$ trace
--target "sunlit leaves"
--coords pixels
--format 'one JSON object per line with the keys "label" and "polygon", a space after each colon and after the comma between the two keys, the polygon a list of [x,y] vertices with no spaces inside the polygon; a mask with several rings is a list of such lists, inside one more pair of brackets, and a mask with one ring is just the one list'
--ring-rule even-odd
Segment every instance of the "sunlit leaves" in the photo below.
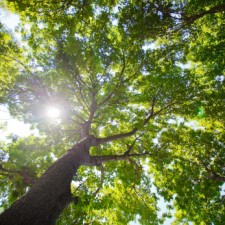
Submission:
{"label": "sunlit leaves", "polygon": [[20,66],[17,60],[19,56],[20,58],[22,55],[16,42],[13,38],[13,35],[9,33],[8,32],[3,26],[0,22],[0,49],[1,53],[0,58],[0,67],[1,71],[0,76],[1,91],[0,98],[0,102],[3,102],[4,94],[8,93],[7,92],[10,88],[12,84],[15,80],[15,78],[18,74],[18,70],[21,69],[21,64]]}
{"label": "sunlit leaves", "polygon": [[[14,87],[3,93],[7,98],[4,102],[8,103],[12,115],[20,117],[38,127],[47,139],[37,139],[33,137],[23,140],[12,139],[13,143],[6,148],[9,155],[9,161],[3,163],[9,169],[18,170],[24,166],[38,176],[58,157],[82,138],[91,133],[99,138],[139,129],[132,137],[91,148],[91,155],[109,155],[142,154],[143,160],[137,157],[131,157],[128,161],[104,163],[104,179],[100,168],[82,167],[72,183],[73,195],[80,195],[77,205],[69,205],[58,224],[67,224],[71,221],[75,224],[89,223],[94,224],[128,224],[131,220],[144,224],[157,224],[161,222],[157,217],[156,197],[151,192],[151,183],[153,179],[159,195],[169,202],[169,208],[176,208],[174,224],[186,224],[192,221],[198,224],[222,224],[224,217],[224,203],[220,195],[220,189],[224,179],[224,125],[225,111],[224,100],[225,96],[224,81],[224,17],[222,1],[147,1],[58,1],[53,3],[49,1],[24,1],[9,1],[9,6],[19,12],[23,24],[18,28],[27,47],[26,60],[20,57],[17,66],[19,51],[7,32],[1,32],[3,58],[1,78],[8,85],[16,78],[11,74],[18,75]],[[5,195],[13,196],[9,202],[13,201],[26,189],[17,173],[2,189]],[[53,105],[59,107],[61,114],[57,121],[49,120],[46,115],[46,108]],[[14,181],[20,189],[17,193],[11,186]],[[12,53],[17,54],[15,59],[10,58]],[[145,162],[144,157],[149,157]]]}
{"label": "sunlit leaves", "polygon": [[[169,201],[174,202],[175,207],[178,209],[182,209],[182,214],[177,213],[177,221],[185,217],[197,223],[205,222],[206,224],[212,221],[216,224],[220,224],[224,215],[221,214],[222,217],[217,217],[213,216],[213,212],[220,210],[220,208],[223,204],[220,194],[220,190],[224,177],[224,171],[221,166],[218,165],[223,157],[223,148],[220,141],[223,135],[216,133],[207,132],[199,130],[186,132],[182,134],[182,130],[188,128],[180,128],[173,134],[165,132],[165,138],[170,138],[170,145],[168,146],[168,150],[173,159],[168,161],[165,159],[154,168],[158,171],[155,175],[155,185],[159,188],[159,192],[163,197]],[[158,178],[162,176],[161,172],[163,169],[163,179]],[[194,214],[198,209],[198,215]]]}

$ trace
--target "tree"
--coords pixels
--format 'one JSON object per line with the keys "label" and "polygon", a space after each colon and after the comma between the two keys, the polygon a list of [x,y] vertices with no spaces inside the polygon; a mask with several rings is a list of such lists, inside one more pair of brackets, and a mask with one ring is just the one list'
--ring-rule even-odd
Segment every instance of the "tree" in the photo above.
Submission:
{"label": "tree", "polygon": [[[225,179],[223,158],[224,114],[224,52],[222,51],[224,43],[224,1],[207,1],[202,5],[196,2],[164,1],[58,1],[24,1],[8,1],[9,8],[16,11],[20,14],[23,26],[18,28],[26,44],[21,55],[13,55],[11,65],[16,62],[20,66],[14,79],[13,85],[3,91],[4,103],[8,105],[11,115],[30,123],[40,131],[40,137],[12,138],[12,142],[2,146],[2,162],[0,168],[4,183],[0,184],[4,199],[3,206],[7,207],[12,204],[0,217],[1,224],[54,224],[58,218],[57,224],[127,224],[137,218],[140,224],[160,224],[171,214],[158,215],[157,199],[160,194],[168,203],[168,208],[174,208],[176,212],[174,224],[192,221],[198,224],[221,224],[224,219],[224,202],[220,194],[220,189]],[[62,112],[59,119],[49,121],[45,115],[48,107],[57,107]],[[186,124],[194,120],[200,127],[196,130]],[[153,191],[152,184],[157,188],[157,195]]]}

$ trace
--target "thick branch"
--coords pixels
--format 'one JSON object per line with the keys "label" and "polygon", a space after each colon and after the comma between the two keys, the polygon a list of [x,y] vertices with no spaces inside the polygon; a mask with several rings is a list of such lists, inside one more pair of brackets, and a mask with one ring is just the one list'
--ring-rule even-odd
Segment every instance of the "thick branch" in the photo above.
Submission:
{"label": "thick branch", "polygon": [[89,136],[90,127],[96,111],[98,109],[98,105],[97,105],[95,97],[95,93],[94,92],[90,93],[92,94],[92,100],[90,106],[90,112],[88,120],[87,120],[85,125],[86,125],[86,132]]}
{"label": "thick branch", "polygon": [[136,133],[138,130],[139,129],[135,128],[129,132],[126,133],[122,133],[110,136],[103,138],[93,138],[92,146],[97,146],[101,144],[107,143],[112,141],[124,138],[129,137]]}
{"label": "thick branch", "polygon": [[140,154],[137,154],[133,153],[135,154],[118,155],[114,155],[98,156],[90,156],[90,161],[86,162],[85,165],[90,166],[97,166],[102,164],[103,163],[113,161],[121,161],[128,160],[133,157],[137,157],[138,158],[150,156],[155,156],[155,154],[144,153]]}
{"label": "thick branch", "polygon": [[225,10],[225,4],[220,4],[222,5],[215,6],[211,8],[208,10],[202,12],[198,14],[189,16],[190,17],[184,17],[185,24],[188,25],[194,22],[198,19],[208,14],[213,14],[221,12],[224,12]]}
{"label": "thick branch", "polygon": [[17,174],[21,176],[22,178],[23,184],[26,185],[30,185],[30,186],[34,184],[37,180],[37,179],[31,176],[30,175],[27,170],[28,169],[24,168],[21,170],[13,170],[5,169],[0,163],[0,171],[4,172],[5,173],[0,173],[3,175],[9,177],[13,182],[14,180],[14,175]]}
{"label": "thick branch", "polygon": [[225,177],[222,176],[216,172],[210,167],[210,168],[207,166],[203,164],[207,172],[208,172],[212,175],[211,176],[210,178],[214,181],[225,182]]}

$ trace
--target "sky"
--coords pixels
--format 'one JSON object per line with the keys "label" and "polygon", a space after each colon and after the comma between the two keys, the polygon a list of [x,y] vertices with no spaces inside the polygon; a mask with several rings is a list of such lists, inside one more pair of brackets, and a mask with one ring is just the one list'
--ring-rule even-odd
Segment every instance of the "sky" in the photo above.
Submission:
{"label": "sky", "polygon": [[6,106],[2,105],[0,105],[0,124],[2,125],[3,129],[0,129],[0,140],[6,140],[9,135],[12,134],[19,136],[24,137],[28,136],[32,134],[37,135],[39,135],[39,133],[37,129],[32,130],[30,129],[31,127],[30,125],[18,120],[11,117]]}
{"label": "sky", "polygon": [[5,9],[1,8],[0,9],[0,15],[1,21],[5,26],[6,24],[6,27],[12,30],[14,30],[17,25],[18,25],[19,21],[19,16],[15,14],[13,14]]}

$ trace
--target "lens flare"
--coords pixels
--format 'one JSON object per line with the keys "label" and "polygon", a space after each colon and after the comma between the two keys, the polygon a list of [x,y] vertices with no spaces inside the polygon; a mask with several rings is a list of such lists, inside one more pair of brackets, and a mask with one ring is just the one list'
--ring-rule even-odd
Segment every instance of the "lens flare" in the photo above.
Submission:
{"label": "lens flare", "polygon": [[60,114],[60,110],[54,107],[49,107],[47,111],[47,113],[48,117],[53,118],[58,118]]}

